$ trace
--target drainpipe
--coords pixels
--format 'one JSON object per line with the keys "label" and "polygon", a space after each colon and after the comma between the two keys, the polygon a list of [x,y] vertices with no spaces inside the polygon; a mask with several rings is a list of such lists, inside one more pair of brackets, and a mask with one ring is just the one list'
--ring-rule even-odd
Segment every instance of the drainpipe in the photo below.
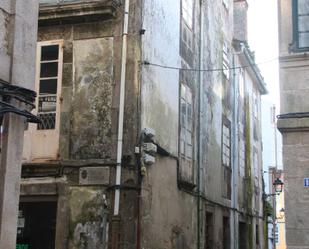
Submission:
{"label": "drainpipe", "polygon": [[121,172],[122,151],[123,149],[123,135],[124,113],[124,108],[125,88],[126,72],[127,50],[127,44],[128,26],[129,10],[129,6],[130,0],[125,0],[124,13],[123,29],[122,42],[121,67],[120,91],[119,106],[118,124],[118,128],[117,151],[117,157],[116,176],[116,180],[115,184],[116,186],[115,190],[114,209],[114,216],[119,216],[120,196]]}
{"label": "drainpipe", "polygon": [[237,111],[238,105],[237,100],[238,88],[236,80],[236,76],[235,61],[235,54],[233,54],[232,63],[234,69],[233,72],[233,76],[234,96],[233,101],[234,106],[233,125],[234,126],[233,133],[233,161],[232,180],[232,184],[233,188],[232,193],[232,198],[233,220],[233,227],[234,249],[238,248],[237,243],[237,229],[236,231],[237,225],[236,213],[237,207],[237,202],[236,202],[238,194],[238,172],[237,168],[238,164],[238,158],[237,154],[238,150],[238,132]]}
{"label": "drainpipe", "polygon": [[200,222],[201,214],[201,184],[200,177],[202,166],[201,152],[202,150],[201,135],[202,137],[201,120],[201,107],[203,103],[202,102],[202,92],[203,94],[202,87],[202,61],[203,55],[202,51],[203,39],[203,17],[202,13],[203,9],[203,0],[200,0],[200,15],[199,22],[200,26],[199,43],[199,66],[200,72],[199,70],[198,85],[198,94],[199,98],[198,103],[198,135],[197,139],[198,145],[197,160],[198,164],[197,177],[197,192],[198,196],[197,201],[197,249],[201,249],[201,241],[200,234],[201,226]]}

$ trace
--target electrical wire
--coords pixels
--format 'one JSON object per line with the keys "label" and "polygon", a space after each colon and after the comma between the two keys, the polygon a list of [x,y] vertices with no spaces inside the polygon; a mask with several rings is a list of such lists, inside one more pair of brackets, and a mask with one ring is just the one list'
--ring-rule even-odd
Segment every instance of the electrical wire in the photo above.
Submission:
{"label": "electrical wire", "polygon": [[202,72],[208,72],[225,71],[230,70],[247,68],[252,67],[256,67],[259,65],[268,63],[279,60],[278,59],[278,57],[272,59],[258,63],[241,66],[232,67],[226,68],[216,68],[210,69],[212,68],[206,69],[187,68],[178,67],[174,66],[168,66],[156,63],[153,63],[148,61],[144,61],[141,63],[142,65],[158,67],[166,69],[179,70],[185,71]]}

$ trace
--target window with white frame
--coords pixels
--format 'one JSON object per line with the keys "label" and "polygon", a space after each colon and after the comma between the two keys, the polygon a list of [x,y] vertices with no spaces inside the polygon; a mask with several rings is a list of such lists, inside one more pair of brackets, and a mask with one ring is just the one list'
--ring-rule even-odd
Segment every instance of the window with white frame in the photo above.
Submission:
{"label": "window with white frame", "polygon": [[231,142],[230,127],[225,124],[223,124],[222,133],[222,162],[224,166],[230,167],[231,155]]}
{"label": "window with white frame", "polygon": [[223,58],[222,63],[222,67],[223,71],[222,69],[223,74],[227,80],[230,77],[229,70],[230,63],[229,58],[229,50],[227,42],[224,42],[223,45],[223,52],[222,54]]}
{"label": "window with white frame", "polygon": [[182,16],[185,22],[190,29],[192,29],[193,25],[193,0],[182,0]]}
{"label": "window with white frame", "polygon": [[231,131],[230,122],[227,118],[223,117],[222,132],[222,143],[221,147],[222,167],[222,178],[223,182],[222,189],[222,195],[224,198],[231,199],[231,177],[232,173],[231,162]]}
{"label": "window with white frame", "polygon": [[180,152],[181,156],[183,159],[191,161],[192,159],[192,137],[193,121],[192,94],[191,89],[187,86],[183,84],[181,84],[181,93],[180,106],[181,112],[180,127]]}
{"label": "window with white frame", "polygon": [[308,50],[309,48],[309,1],[307,0],[293,0],[293,32],[295,47],[297,49],[304,50]]}
{"label": "window with white frame", "polygon": [[43,42],[38,44],[38,79],[37,83],[38,99],[37,106],[38,116],[41,120],[41,122],[37,127],[38,130],[51,130],[56,128],[56,117],[58,101],[58,96],[60,89],[60,85],[59,84],[60,80],[62,59],[60,55],[60,44],[54,43],[47,43]]}

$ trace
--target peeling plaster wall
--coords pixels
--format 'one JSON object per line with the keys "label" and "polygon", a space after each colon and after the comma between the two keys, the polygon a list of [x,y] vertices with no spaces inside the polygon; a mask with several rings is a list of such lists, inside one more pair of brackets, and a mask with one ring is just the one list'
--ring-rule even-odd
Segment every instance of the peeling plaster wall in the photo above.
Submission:
{"label": "peeling plaster wall", "polygon": [[[173,154],[178,155],[178,126],[179,74],[178,70],[172,70],[149,66],[143,66],[142,75],[142,85],[141,100],[142,104],[141,121],[141,126],[153,128],[156,132],[156,139],[160,145]],[[180,1],[170,0],[145,0],[143,4],[143,28],[147,31],[142,39],[143,60],[155,63],[166,65],[180,66],[179,48],[180,26]],[[164,125],[161,123],[164,119]]]}
{"label": "peeling plaster wall", "polygon": [[72,156],[78,159],[111,157],[111,115],[112,93],[113,65],[113,38],[100,38],[96,39],[92,39],[73,41],[74,81],[72,107],[72,131],[71,138],[74,143],[72,146]]}
{"label": "peeling plaster wall", "polygon": [[[190,248],[194,248],[196,244],[196,224],[197,218],[195,210],[196,204],[195,198],[183,192],[178,189],[177,164],[176,159],[157,156],[155,164],[147,168],[147,173],[143,180],[141,198],[141,219],[142,233],[141,240],[143,248],[155,249],[176,248],[181,249]],[[156,141],[165,149],[172,154],[178,156],[179,90],[179,74],[178,70],[173,70],[144,65],[142,69],[142,77],[141,102],[142,106],[141,115],[141,127],[149,127],[154,129],[156,133]],[[143,4],[143,27],[146,31],[142,39],[142,56],[143,60],[164,65],[180,67],[181,63],[179,44],[180,40],[180,1],[170,0],[164,1],[145,0]]]}
{"label": "peeling plaster wall", "polygon": [[70,225],[69,244],[68,249],[96,249],[98,248],[107,249],[108,227],[109,227],[108,218],[108,206],[109,200],[107,200],[105,191],[101,188],[87,187],[70,187],[68,199],[70,207]]}
{"label": "peeling plaster wall", "polygon": [[[123,10],[120,6],[116,11],[114,18],[92,22],[83,21],[76,23],[54,25],[52,22],[39,26],[38,41],[63,40],[63,69],[60,119],[59,159],[51,162],[52,166],[47,162],[40,165],[28,165],[31,173],[27,174],[27,178],[37,174],[43,177],[53,175],[58,179],[59,175],[65,175],[67,179],[65,185],[68,190],[59,197],[61,209],[58,209],[56,230],[63,233],[56,235],[56,244],[59,248],[78,249],[85,249],[108,248],[105,239],[109,235],[107,223],[111,221],[113,195],[114,191],[112,187],[105,193],[107,185],[114,186],[115,172],[114,168],[116,155],[118,120],[119,88],[121,64],[122,24]],[[137,224],[136,220],[138,203],[137,190],[137,174],[138,170],[135,164],[134,147],[139,135],[138,105],[139,81],[139,37],[138,33],[140,20],[140,13],[136,1],[132,0],[130,6],[131,14],[129,26],[128,49],[125,101],[125,114],[122,182],[129,190],[125,188],[121,191],[121,226],[120,231],[122,248],[136,248]],[[79,172],[84,166],[95,167],[103,166],[109,168],[105,183],[94,186],[81,186]],[[63,221],[58,217],[70,217],[69,221]],[[43,189],[38,195],[49,194]],[[36,182],[30,177],[29,182]],[[102,198],[106,195],[106,203]],[[65,232],[65,227],[70,230]]]}
{"label": "peeling plaster wall", "polygon": [[[300,248],[309,249],[308,225],[309,223],[308,206],[309,201],[308,194],[308,188],[304,186],[304,178],[309,177],[308,165],[309,159],[308,157],[309,143],[308,129],[309,125],[308,119],[305,115],[300,117],[282,118],[278,119],[277,127],[282,134],[283,144],[282,152],[283,156],[284,180],[286,239],[286,245],[288,249]],[[287,0],[287,1],[278,1],[279,52],[280,104],[280,114],[286,114],[307,113],[309,109],[309,104],[308,100],[309,92],[308,82],[309,78],[308,67],[309,67],[308,58],[308,49],[297,50],[297,43],[293,36],[293,21],[296,10],[292,10],[292,4],[297,4],[297,1]]]}
{"label": "peeling plaster wall", "polygon": [[93,29],[93,24],[83,24],[40,27],[38,41],[44,41],[62,39],[64,40],[63,62],[62,96],[60,119],[60,135],[59,148],[60,158],[65,160],[70,159],[111,159],[114,151],[112,136],[115,132],[112,128],[112,123],[116,122],[115,118],[112,114],[113,102],[116,96],[115,87],[115,79],[117,75],[115,71],[115,63],[114,58],[119,53],[114,51],[114,44],[113,33],[117,31],[117,27],[113,26],[110,22],[100,22],[96,24],[97,29]]}

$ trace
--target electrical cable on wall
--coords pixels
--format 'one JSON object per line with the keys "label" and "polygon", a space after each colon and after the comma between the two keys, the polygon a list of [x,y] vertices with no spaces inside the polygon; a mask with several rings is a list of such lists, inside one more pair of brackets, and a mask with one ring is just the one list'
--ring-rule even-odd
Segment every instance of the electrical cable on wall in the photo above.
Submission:
{"label": "electrical cable on wall", "polygon": [[[248,68],[252,67],[256,67],[260,65],[269,63],[280,60],[279,59],[279,57],[275,57],[277,58],[272,58],[272,59],[257,63],[248,65],[232,67],[226,68],[228,69],[218,68],[201,69],[191,68],[185,68],[174,66],[164,65],[156,63],[148,62],[150,61],[145,61],[141,62],[141,65],[152,66],[166,69],[177,70],[187,71],[198,72],[217,72],[229,70],[240,69]],[[299,61],[297,60],[292,60],[295,61]]]}
{"label": "electrical cable on wall", "polygon": [[205,69],[187,68],[178,67],[174,66],[168,66],[160,64],[154,63],[148,61],[144,61],[141,63],[142,65],[158,67],[166,69],[179,70],[185,71],[204,72],[211,72],[222,71],[238,69],[247,68],[257,66],[263,64],[272,62],[278,60],[278,58],[274,58],[267,61],[262,62],[249,65],[242,66],[230,67],[226,69],[221,68]]}

